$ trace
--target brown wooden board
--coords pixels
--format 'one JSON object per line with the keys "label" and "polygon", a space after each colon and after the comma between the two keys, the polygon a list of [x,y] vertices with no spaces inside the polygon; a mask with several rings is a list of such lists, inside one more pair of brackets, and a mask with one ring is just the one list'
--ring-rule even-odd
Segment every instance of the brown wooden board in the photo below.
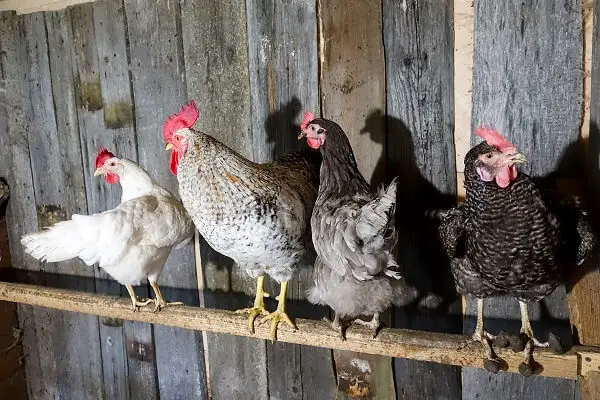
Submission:
{"label": "brown wooden board", "polygon": [[[248,35],[251,106],[251,123],[253,159],[259,162],[271,161],[304,145],[297,138],[303,111],[319,112],[318,64],[316,3],[311,1],[295,2],[261,1],[250,0],[246,2]],[[267,348],[268,387],[270,397],[291,399],[312,398],[330,398],[335,388],[331,351],[269,342]],[[315,318],[325,315],[326,310],[312,306],[306,300],[306,291],[312,284],[312,270],[304,269],[288,285],[289,311],[290,317],[308,316]],[[279,293],[279,286],[267,278],[266,290],[274,296]]]}
{"label": "brown wooden board", "polygon": [[[583,265],[583,271],[574,274],[574,278],[568,286],[567,293],[572,328],[578,342],[596,346],[600,346],[600,297],[596,295],[600,292],[600,272],[598,268],[598,257]],[[600,57],[600,27],[598,26],[600,14],[600,2],[592,1],[594,9],[593,10],[594,26],[591,43],[587,42],[584,46],[592,46],[592,78],[591,89],[589,141],[586,163],[588,204],[596,229],[600,220],[600,210],[598,206],[600,197],[599,185],[600,179]],[[579,379],[579,385],[582,400],[600,399],[600,371]]]}
{"label": "brown wooden board", "polygon": [[[125,2],[125,8],[129,41],[130,66],[135,106],[135,124],[137,135],[138,158],[141,166],[162,186],[177,194],[177,181],[168,168],[168,154],[164,149],[165,144],[162,134],[164,120],[187,101],[182,35],[179,3],[165,0],[150,3],[139,0]],[[161,398],[183,392],[195,398],[207,398],[207,391],[202,338],[200,333],[165,327],[153,327],[158,381]],[[159,283],[166,298],[171,301],[182,301],[186,304],[197,305],[199,301],[193,246],[189,245],[182,249],[173,251],[163,270]]]}
{"label": "brown wooden board", "polygon": [[[319,18],[321,39],[319,48],[321,101],[323,116],[336,122],[344,129],[348,136],[361,172],[375,189],[384,182],[385,174],[385,125],[382,118],[369,132],[363,130],[370,114],[383,113],[385,109],[385,64],[382,31],[382,14],[381,1],[320,1]],[[337,376],[338,398],[351,398],[360,394],[362,398],[372,398],[385,399],[396,397],[395,392],[391,358],[373,356],[357,353],[334,351],[335,369]],[[389,315],[386,323],[390,324]]]}
{"label": "brown wooden board", "polygon": [[[250,99],[248,69],[248,50],[246,26],[246,8],[243,2],[196,0],[182,3],[182,23],[188,97],[195,100],[201,112],[195,127],[211,135],[248,158],[252,158],[252,141],[250,129]],[[268,399],[268,393],[265,343],[260,341],[225,335],[206,333],[206,351],[211,395],[216,399]],[[203,306],[233,309],[246,307],[249,300],[245,295],[254,295],[255,282],[228,259],[215,252],[204,240],[200,239],[200,259],[197,268],[202,270],[204,290],[202,294]]]}
{"label": "brown wooden board", "polygon": [[[473,105],[472,126],[486,124],[497,129],[527,155],[528,161],[521,170],[533,176],[544,176],[559,168],[571,169],[580,156],[578,141],[582,112],[583,77],[582,72],[582,26],[580,0],[563,1],[527,2],[513,0],[502,2],[475,2]],[[484,371],[463,369],[463,395],[464,399],[487,398],[507,399],[524,398],[574,398],[576,387],[574,381],[504,374],[492,375]],[[566,344],[572,342],[563,286],[540,303],[529,306],[534,331],[539,339],[545,339],[549,330],[556,332]],[[520,322],[518,302],[510,297],[486,300],[484,324],[493,333],[502,329],[518,331]],[[475,300],[468,298],[467,314],[472,317],[465,320],[465,332],[472,333],[474,328]],[[479,138],[472,138],[472,144],[479,143]]]}
{"label": "brown wooden board", "polygon": [[[435,225],[424,220],[424,210],[451,206],[456,198],[456,177],[453,122],[454,114],[453,56],[454,50],[453,1],[428,0],[424,1],[383,1],[383,37],[386,59],[387,117],[380,113],[373,114],[367,121],[367,130],[376,132],[383,118],[387,133],[386,139],[388,180],[394,176],[399,176],[398,197],[396,216],[400,234],[398,260],[403,267],[408,281],[416,285],[422,294],[430,292],[443,296],[446,301],[437,311],[419,311],[415,305],[394,310],[394,322],[396,327],[448,332],[461,332],[460,302],[455,295],[448,262],[441,249]],[[444,398],[456,399],[461,397],[460,368],[397,359],[394,363],[397,395],[414,399]]]}

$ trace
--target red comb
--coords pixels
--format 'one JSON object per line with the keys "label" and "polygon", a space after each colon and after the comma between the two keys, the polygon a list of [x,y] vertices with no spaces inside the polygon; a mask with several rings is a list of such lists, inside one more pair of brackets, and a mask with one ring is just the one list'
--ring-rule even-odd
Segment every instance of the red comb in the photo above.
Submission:
{"label": "red comb", "polygon": [[315,119],[315,115],[311,112],[305,112],[304,115],[302,123],[300,125],[301,130],[302,130],[306,129],[309,123]]}
{"label": "red comb", "polygon": [[495,130],[484,126],[475,129],[475,134],[486,141],[488,145],[498,147],[501,152],[509,149],[513,149],[517,146],[515,146],[507,140],[499,133]]}
{"label": "red comb", "polygon": [[95,168],[99,168],[100,167],[109,159],[115,157],[114,154],[109,151],[105,148],[101,147],[98,152],[96,157],[95,164]]}
{"label": "red comb", "polygon": [[189,128],[194,125],[199,115],[197,107],[194,101],[190,100],[185,106],[183,106],[179,112],[168,117],[164,124],[163,131],[163,135],[166,141],[168,142],[172,135],[178,130],[184,128]]}

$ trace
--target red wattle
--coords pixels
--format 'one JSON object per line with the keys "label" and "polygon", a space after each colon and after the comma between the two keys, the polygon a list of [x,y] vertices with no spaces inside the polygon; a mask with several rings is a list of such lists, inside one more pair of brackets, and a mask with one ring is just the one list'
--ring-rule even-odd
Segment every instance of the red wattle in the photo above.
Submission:
{"label": "red wattle", "polygon": [[307,143],[311,148],[315,149],[319,149],[322,143],[321,142],[318,138],[307,137]]}
{"label": "red wattle", "polygon": [[119,180],[119,176],[116,174],[111,173],[107,173],[104,177],[107,183],[112,184],[114,184],[118,182]]}
{"label": "red wattle", "polygon": [[170,160],[170,170],[172,173],[172,174],[176,176],[178,167],[179,159],[177,151],[173,150],[171,153]]}
{"label": "red wattle", "polygon": [[510,184],[511,180],[511,172],[509,167],[502,167],[500,171],[496,176],[496,182],[501,188],[505,188]]}

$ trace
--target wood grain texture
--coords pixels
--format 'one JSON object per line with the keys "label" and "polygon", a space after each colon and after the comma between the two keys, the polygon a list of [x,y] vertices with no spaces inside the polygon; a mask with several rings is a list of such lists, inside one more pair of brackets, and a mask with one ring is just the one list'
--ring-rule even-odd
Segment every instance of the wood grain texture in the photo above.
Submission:
{"label": "wood grain texture", "polygon": [[[381,119],[366,129],[369,116],[383,113],[386,107],[385,90],[385,65],[382,32],[381,1],[349,1],[321,0],[319,9],[320,45],[319,51],[321,100],[322,116],[338,123],[347,134],[361,173],[376,188],[384,181],[386,164],[385,149],[385,121]],[[391,358],[345,352],[334,351],[335,369],[337,376],[338,398],[352,398],[360,394],[361,398],[391,399],[396,397]],[[391,323],[388,316],[386,323]]]}
{"label": "wood grain texture", "polygon": [[[168,168],[168,156],[162,135],[162,128],[165,119],[187,101],[179,3],[167,0],[153,2],[150,8],[146,1],[126,1],[125,6],[129,42],[130,67],[135,107],[135,122],[139,163],[159,184],[172,192],[177,194],[177,181]],[[156,326],[154,330],[154,347],[156,359],[158,386],[161,398],[173,398],[179,393],[185,393],[196,398],[207,398],[207,392],[202,339],[200,333]],[[173,251],[166,263],[159,282],[167,299],[193,305],[199,304],[193,246],[189,245],[183,249]],[[152,346],[152,342],[147,342],[147,346]]]}
{"label": "wood grain texture", "polygon": [[[250,0],[246,2],[249,57],[249,69],[251,104],[251,124],[253,160],[259,162],[271,161],[303,146],[297,138],[303,111],[319,110],[318,62],[316,5],[314,1],[262,1]],[[335,387],[331,355],[327,350],[300,347],[277,342],[275,344],[267,343],[267,363],[269,396],[276,398],[296,399],[309,398],[329,398]],[[312,270],[302,269],[291,281],[288,287],[287,298],[292,299],[289,309],[292,318],[299,315],[316,317],[324,315],[325,310],[311,306],[305,301],[306,291],[312,284]],[[280,291],[279,286],[267,278],[265,289],[274,296]]]}
{"label": "wood grain texture", "polygon": [[[26,57],[24,17],[16,17],[13,13],[3,12],[0,18],[0,60],[2,67],[0,98],[0,128],[5,134],[0,135],[0,153],[4,162],[0,164],[0,172],[8,181],[11,191],[7,212],[8,232],[12,263],[19,268],[35,271],[39,270],[40,265],[36,260],[25,256],[21,248],[20,239],[22,235],[37,229],[37,217],[35,208],[31,167],[27,133],[27,126],[24,108],[25,104],[23,81],[23,69],[26,65]],[[41,377],[43,373],[42,367],[43,363],[38,354],[38,345],[35,324],[40,313],[29,305],[19,305],[18,310],[20,326],[23,331],[23,353],[27,358],[25,366],[27,375]],[[29,382],[27,389],[29,398],[34,398],[35,394],[42,393],[45,384],[42,379]]]}
{"label": "wood grain texture", "polygon": [[[131,124],[121,129],[108,129],[105,123],[105,115],[114,103],[115,95],[128,101],[121,102],[131,107],[131,97],[128,74],[120,75],[113,72],[109,66],[118,64],[127,71],[124,23],[122,13],[118,15],[117,10],[121,5],[114,2],[100,2],[95,5],[87,4],[71,9],[71,19],[73,31],[73,54],[74,60],[73,77],[76,88],[77,110],[84,167],[85,186],[89,213],[98,213],[115,207],[119,204],[121,191],[118,185],[110,186],[101,178],[93,177],[96,155],[100,147],[104,146],[118,156],[136,160],[135,135]],[[101,317],[99,326],[102,357],[105,395],[109,398],[129,399],[129,373],[126,353],[127,339],[122,321],[112,321]],[[111,278],[100,268],[94,268],[96,280],[96,290],[103,293],[116,295],[125,294],[123,287]],[[126,321],[130,342],[135,336],[135,325]],[[137,370],[132,370],[133,375],[139,374]],[[108,15],[114,9],[114,15]],[[119,38],[123,45],[119,47]]]}
{"label": "wood grain texture", "polygon": [[[248,69],[248,53],[246,25],[246,8],[244,2],[194,0],[182,3],[182,24],[188,98],[196,100],[201,115],[196,123],[196,128],[211,135],[248,158],[252,158],[252,142],[250,128],[250,99]],[[207,354],[210,388],[211,395],[216,399],[268,399],[268,393],[265,343],[239,337],[207,333],[205,347]],[[208,244],[201,239],[200,258],[204,288],[208,290],[202,293],[204,306],[223,308],[244,308],[246,298],[239,293],[253,295],[255,283],[230,260],[213,251]],[[224,296],[217,296],[218,292],[225,292]]]}
{"label": "wood grain texture", "polygon": [[[475,2],[475,14],[473,99],[472,126],[486,124],[496,128],[527,155],[528,161],[522,168],[524,172],[537,176],[546,175],[558,168],[572,168],[579,160],[579,148],[577,143],[582,113],[582,30],[581,9],[579,0],[564,1],[524,2],[514,0],[500,3]],[[570,399],[574,397],[576,382],[554,380],[538,377],[526,379],[517,375],[490,376],[486,371],[464,371],[464,399],[487,398],[530,398],[534,396]],[[529,307],[536,335],[544,340],[549,329],[555,330],[567,344],[571,339],[565,295],[565,290],[561,287],[543,301]],[[486,299],[485,317],[504,319],[515,319],[514,324],[503,322],[501,327],[492,323],[486,325],[491,331],[520,329],[518,304],[513,298]],[[465,333],[474,330],[474,317],[465,321]],[[474,315],[474,300],[468,301],[467,314]],[[480,139],[472,138],[472,144],[478,143]]]}
{"label": "wood grain texture", "polygon": [[[433,292],[444,296],[450,305],[435,313],[420,312],[413,306],[394,310],[395,327],[452,332],[461,332],[460,303],[456,300],[447,260],[442,251],[435,226],[423,220],[424,210],[431,208],[448,207],[454,203],[456,194],[456,177],[454,139],[454,77],[453,56],[454,50],[453,5],[452,1],[383,1],[383,30],[386,59],[387,113],[386,117],[388,170],[389,177],[399,175],[398,198],[396,216],[400,235],[398,261],[404,266],[406,278],[418,287],[421,293]],[[454,399],[461,398],[460,368],[395,360],[396,393],[401,397],[420,399],[439,398]]]}
{"label": "wood grain texture", "polygon": [[[264,325],[258,326],[255,335],[251,335],[247,330],[239,329],[247,319],[244,315],[224,310],[185,306],[168,308],[154,314],[148,307],[134,313],[131,309],[129,299],[76,291],[24,284],[0,282],[0,300],[53,308],[60,310],[104,316],[197,330],[203,330],[233,335],[252,337],[257,343],[269,337],[269,327]],[[481,349],[478,343],[467,343],[468,336],[464,335],[389,328],[383,328],[376,340],[372,339],[372,334],[367,328],[353,326],[347,330],[347,340],[341,341],[338,335],[322,320],[297,319],[298,332],[282,331],[279,336],[281,342],[361,352],[371,354],[431,361],[438,363],[482,368]],[[570,379],[574,379],[581,374],[595,373],[600,366],[600,349],[596,347],[574,346],[565,354],[557,355],[546,349],[536,350],[536,361],[543,366],[542,375]],[[502,373],[507,376],[517,372],[521,356],[509,349],[498,349],[498,356],[506,361],[509,373]]]}
{"label": "wood grain texture", "polygon": [[[586,33],[584,45],[586,50],[586,56],[592,54],[589,63],[591,67],[591,88],[586,87],[586,94],[589,89],[592,99],[588,99],[589,113],[589,123],[588,128],[589,138],[586,157],[586,166],[587,180],[586,191],[589,197],[588,204],[594,224],[597,228],[600,217],[598,205],[600,197],[598,186],[600,179],[600,62],[600,1],[583,1],[585,19],[587,10],[591,12],[585,25]],[[581,271],[577,273],[568,286],[567,294],[572,328],[578,342],[593,345],[600,345],[600,300],[597,295],[600,291],[600,273],[598,269],[599,258],[596,257],[583,265],[585,272]],[[600,372],[578,379],[582,400],[600,399]],[[593,24],[593,31],[588,33],[591,28]],[[586,59],[586,68],[588,64]]]}

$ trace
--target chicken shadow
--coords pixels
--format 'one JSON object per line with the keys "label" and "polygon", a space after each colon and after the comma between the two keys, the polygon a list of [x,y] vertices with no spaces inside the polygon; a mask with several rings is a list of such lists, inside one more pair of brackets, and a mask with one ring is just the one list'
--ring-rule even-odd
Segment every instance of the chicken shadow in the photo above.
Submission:
{"label": "chicken shadow", "polygon": [[[440,241],[435,221],[425,218],[426,210],[450,208],[456,203],[456,195],[443,193],[424,177],[417,163],[412,133],[403,121],[398,118],[384,114],[378,110],[368,115],[361,133],[370,135],[372,140],[383,145],[384,151],[373,173],[373,177],[382,177],[387,185],[396,176],[398,184],[396,212],[396,224],[399,235],[397,250],[399,263],[408,282],[418,288],[421,298],[405,307],[394,309],[394,323],[396,327],[434,331],[455,332],[462,332],[461,304],[456,292],[448,261]],[[444,299],[442,304],[431,310],[419,306],[420,302],[428,292]],[[443,185],[456,186],[455,182],[439,182]]]}

